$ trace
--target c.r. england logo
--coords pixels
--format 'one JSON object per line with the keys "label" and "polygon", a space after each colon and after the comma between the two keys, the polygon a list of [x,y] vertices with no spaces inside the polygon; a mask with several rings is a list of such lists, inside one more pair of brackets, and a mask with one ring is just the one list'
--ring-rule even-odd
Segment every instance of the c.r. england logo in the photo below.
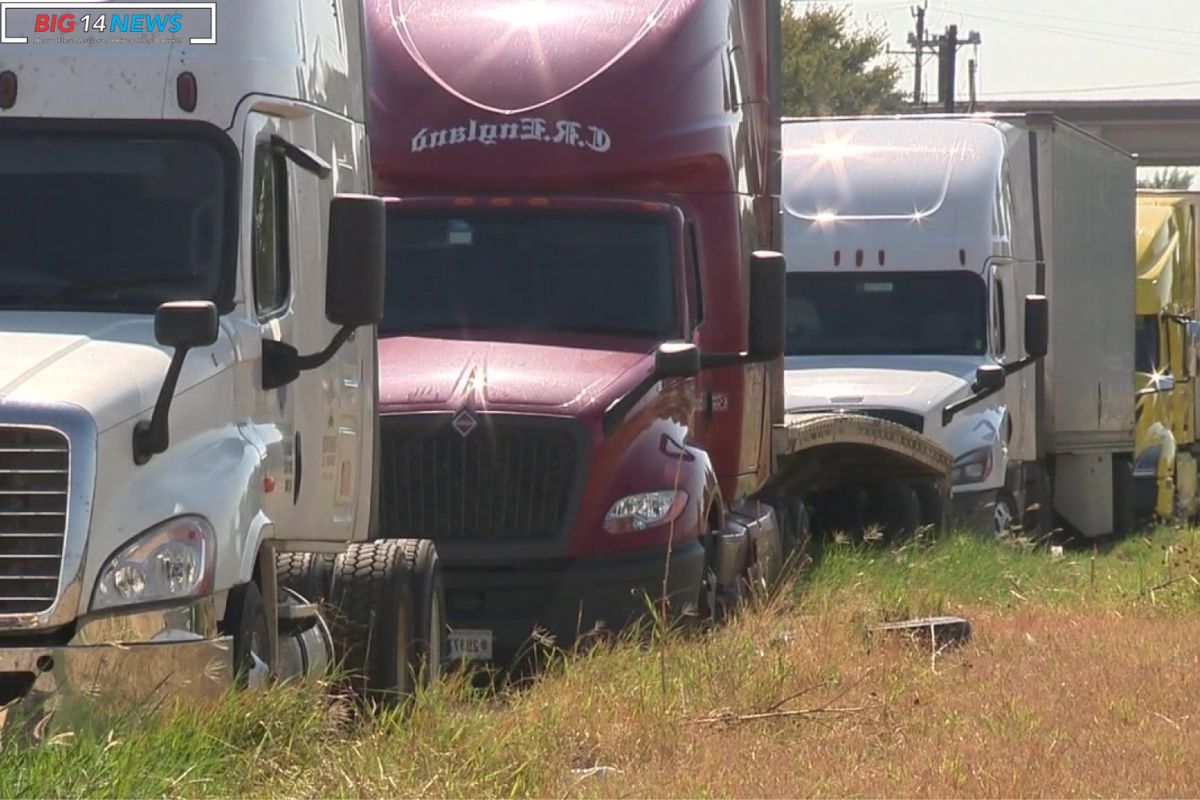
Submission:
{"label": "c.r. england logo", "polygon": [[604,129],[568,120],[553,122],[537,117],[526,117],[514,122],[492,123],[482,123],[471,118],[466,125],[436,130],[423,128],[411,139],[412,153],[452,146],[474,144],[492,146],[500,142],[522,141],[561,145],[601,153],[609,151],[612,145],[611,137]]}

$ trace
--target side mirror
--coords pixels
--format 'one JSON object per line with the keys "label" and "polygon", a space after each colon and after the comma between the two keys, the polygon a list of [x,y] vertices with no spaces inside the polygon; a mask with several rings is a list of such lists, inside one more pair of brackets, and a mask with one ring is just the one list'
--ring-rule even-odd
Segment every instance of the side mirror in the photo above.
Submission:
{"label": "side mirror", "polygon": [[693,344],[686,342],[667,342],[660,345],[655,354],[655,373],[658,379],[687,378],[696,376],[701,368],[700,349]]}
{"label": "side mirror", "polygon": [[133,458],[136,465],[143,465],[155,455],[164,452],[169,444],[169,411],[186,356],[190,348],[214,345],[218,336],[218,313],[215,305],[208,301],[178,301],[161,304],[156,311],[154,329],[157,342],[174,350],[150,420],[141,420],[135,425],[133,433]]}
{"label": "side mirror", "polygon": [[976,393],[992,393],[1000,390],[1006,385],[1006,374],[1004,368],[998,365],[986,364],[978,367],[976,371],[976,378],[975,383],[972,387],[972,391]]}
{"label": "side mirror", "polygon": [[781,253],[769,251],[757,251],[751,254],[750,272],[749,343],[748,353],[751,362],[768,362],[783,357],[786,347],[786,261]]}
{"label": "side mirror", "polygon": [[1049,315],[1048,302],[1045,296],[1039,295],[1028,295],[1025,299],[1024,340],[1026,354],[1032,358],[1042,358],[1048,353],[1049,345]]}
{"label": "side mirror", "polygon": [[218,316],[216,307],[212,302],[202,301],[177,301],[165,303],[159,306],[155,315],[155,338],[159,344],[177,349],[207,346],[215,343],[218,333]]}
{"label": "side mirror", "polygon": [[376,196],[342,194],[334,196],[330,205],[327,261],[326,316],[331,323],[347,329],[377,324],[383,315],[386,266],[386,217],[384,200]]}

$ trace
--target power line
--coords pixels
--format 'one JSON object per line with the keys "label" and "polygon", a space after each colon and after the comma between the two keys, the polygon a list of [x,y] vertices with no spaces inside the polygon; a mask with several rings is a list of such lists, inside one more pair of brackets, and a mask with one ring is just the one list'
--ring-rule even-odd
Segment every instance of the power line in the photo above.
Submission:
{"label": "power line", "polygon": [[1085,87],[1061,89],[1010,90],[997,92],[989,92],[988,96],[1020,96],[1084,93],[1106,91],[1117,91],[1133,89],[1158,88],[1181,86],[1200,85],[1200,79],[1151,83]]}
{"label": "power line", "polygon": [[[1168,27],[1145,25],[1127,22],[1108,21],[1099,19],[1074,17],[1040,12],[1021,12],[1020,17],[1033,17],[1065,21],[1083,25],[1089,24],[1132,29],[1171,33],[1186,36],[1200,36],[1200,30],[1186,30]],[[958,7],[968,9],[976,9],[996,13],[1006,13],[1001,9],[986,8],[959,3]]]}
{"label": "power line", "polygon": [[[1163,46],[1162,40],[1149,39],[1137,37],[1128,37],[1120,38],[1059,27],[1024,22],[979,12],[973,11],[963,16],[971,16],[1009,26],[1045,33],[1135,49],[1186,56],[1196,56],[1200,50],[1181,50]],[[1180,42],[1168,42],[1178,46],[1187,46]],[[1147,44],[1137,44],[1143,41]]]}

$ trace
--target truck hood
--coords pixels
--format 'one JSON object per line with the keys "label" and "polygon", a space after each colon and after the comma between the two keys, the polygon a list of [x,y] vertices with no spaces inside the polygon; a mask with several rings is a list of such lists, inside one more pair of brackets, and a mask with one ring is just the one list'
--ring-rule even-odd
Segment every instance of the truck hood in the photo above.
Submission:
{"label": "truck hood", "polygon": [[579,416],[595,406],[604,407],[650,370],[654,364],[648,352],[509,342],[487,342],[401,336],[379,340],[380,410],[457,410],[466,406],[471,408]]}
{"label": "truck hood", "polygon": [[856,406],[897,408],[924,414],[968,393],[977,367],[985,362],[984,356],[806,356],[785,358],[785,406],[789,411],[837,406],[849,410]]}
{"label": "truck hood", "polygon": [[[37,311],[39,312],[0,312],[0,410],[4,404],[68,403],[82,408],[93,417],[99,433],[153,408],[170,360],[170,352],[155,342],[153,317],[146,315]],[[222,337],[210,355],[199,348],[188,355],[175,393],[182,393],[219,370],[218,363],[229,364],[229,342]]]}

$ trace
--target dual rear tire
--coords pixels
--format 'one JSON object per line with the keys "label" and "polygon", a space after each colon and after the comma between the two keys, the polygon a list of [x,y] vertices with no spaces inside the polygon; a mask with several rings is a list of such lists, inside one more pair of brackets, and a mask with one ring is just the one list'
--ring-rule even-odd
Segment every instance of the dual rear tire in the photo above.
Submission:
{"label": "dual rear tire", "polygon": [[334,641],[335,655],[354,695],[362,699],[390,707],[421,688],[433,684],[441,675],[447,660],[448,649],[442,569],[434,544],[427,540],[383,540],[351,545],[336,557],[309,553],[280,555],[277,569],[280,584],[321,605]]}

